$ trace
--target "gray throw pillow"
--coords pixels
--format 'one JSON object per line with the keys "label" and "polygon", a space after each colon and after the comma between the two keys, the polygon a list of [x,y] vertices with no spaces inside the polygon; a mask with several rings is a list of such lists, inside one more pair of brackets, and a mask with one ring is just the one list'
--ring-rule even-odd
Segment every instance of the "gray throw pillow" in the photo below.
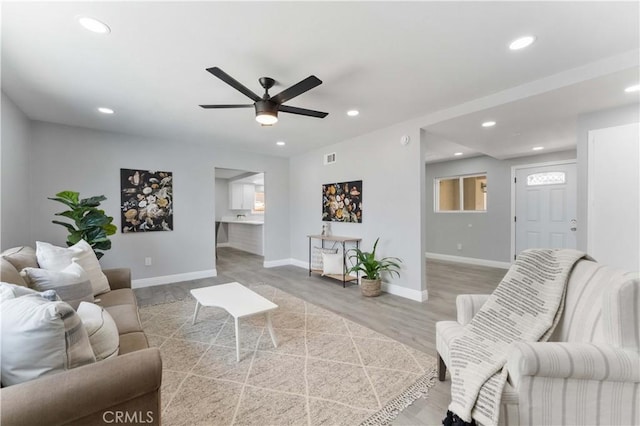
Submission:
{"label": "gray throw pillow", "polygon": [[55,271],[38,268],[25,268],[21,271],[21,275],[25,280],[30,288],[41,292],[49,290],[54,290],[62,300],[68,303],[76,310],[81,301],[94,302],[93,289],[89,277],[81,266],[74,261],[68,266],[60,271]]}

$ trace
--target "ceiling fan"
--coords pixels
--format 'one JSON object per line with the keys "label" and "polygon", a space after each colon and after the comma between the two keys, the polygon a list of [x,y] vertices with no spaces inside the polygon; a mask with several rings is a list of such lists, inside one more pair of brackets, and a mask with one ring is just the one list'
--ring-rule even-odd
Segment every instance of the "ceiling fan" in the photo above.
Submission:
{"label": "ceiling fan", "polygon": [[283,112],[319,118],[325,118],[329,113],[284,105],[283,103],[323,83],[315,76],[310,76],[294,85],[286,89],[274,96],[270,96],[268,91],[275,83],[274,79],[267,77],[263,77],[259,78],[259,82],[265,90],[265,94],[261,97],[256,94],[229,75],[217,67],[206,68],[206,70],[223,81],[253,100],[253,104],[201,105],[201,107],[207,109],[236,108],[249,108],[254,107],[256,114],[256,121],[263,125],[267,126],[275,124],[278,120],[278,111]]}

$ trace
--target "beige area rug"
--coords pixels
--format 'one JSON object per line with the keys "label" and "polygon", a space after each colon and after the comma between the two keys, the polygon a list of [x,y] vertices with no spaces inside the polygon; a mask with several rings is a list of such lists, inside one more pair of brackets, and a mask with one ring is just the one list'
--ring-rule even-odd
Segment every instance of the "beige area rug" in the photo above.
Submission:
{"label": "beige area rug", "polygon": [[404,408],[420,397],[425,397],[435,378],[435,358],[268,285],[247,286],[280,306],[272,316],[279,347],[274,349],[262,315],[240,320],[241,360],[236,363],[234,319],[220,308],[202,307],[195,325],[190,324],[196,302],[192,299],[140,308],[140,315],[151,345],[160,347],[163,363],[162,400],[162,425],[332,425],[387,424]]}

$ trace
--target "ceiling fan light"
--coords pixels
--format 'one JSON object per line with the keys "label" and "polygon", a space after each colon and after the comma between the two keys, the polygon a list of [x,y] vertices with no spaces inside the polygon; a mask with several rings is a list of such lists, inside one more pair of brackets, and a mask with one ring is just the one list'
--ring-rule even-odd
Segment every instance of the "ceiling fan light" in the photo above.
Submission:
{"label": "ceiling fan light", "polygon": [[275,124],[278,120],[277,116],[270,113],[264,112],[257,115],[256,116],[256,121],[261,124],[264,125],[271,125]]}
{"label": "ceiling fan light", "polygon": [[263,125],[267,125],[267,126],[275,124],[278,120],[277,114],[278,112],[278,105],[271,101],[265,100],[255,102],[256,120],[257,122]]}

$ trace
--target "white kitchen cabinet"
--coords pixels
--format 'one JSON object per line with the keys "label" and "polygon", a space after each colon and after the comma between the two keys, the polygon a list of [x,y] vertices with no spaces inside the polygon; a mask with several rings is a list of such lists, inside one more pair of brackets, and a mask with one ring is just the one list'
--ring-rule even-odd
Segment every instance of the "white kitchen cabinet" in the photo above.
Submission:
{"label": "white kitchen cabinet", "polygon": [[229,190],[229,209],[234,210],[253,210],[255,193],[255,185],[243,183],[231,183]]}

